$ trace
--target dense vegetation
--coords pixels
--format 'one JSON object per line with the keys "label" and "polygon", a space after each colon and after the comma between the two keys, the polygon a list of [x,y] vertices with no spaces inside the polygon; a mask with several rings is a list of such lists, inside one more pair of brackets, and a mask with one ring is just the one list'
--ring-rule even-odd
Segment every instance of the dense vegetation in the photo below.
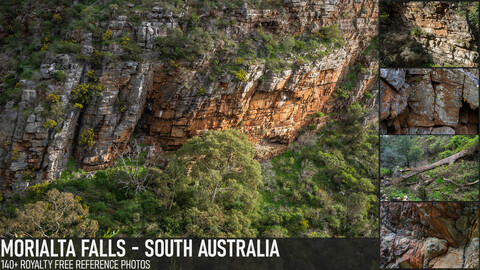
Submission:
{"label": "dense vegetation", "polygon": [[[478,165],[478,136],[454,135],[456,136],[384,136],[381,140],[381,163],[382,193],[389,198],[402,198],[406,195],[409,200],[436,200],[440,201],[449,200],[478,200],[479,184],[470,184],[479,180]],[[474,150],[464,158],[456,160],[453,164],[445,164],[419,174],[405,180],[396,185],[385,186],[391,180],[400,176],[410,169],[431,164],[467,149]]]}
{"label": "dense vegetation", "polygon": [[378,219],[377,177],[378,169],[378,135],[374,125],[365,127],[362,120],[366,111],[356,104],[349,107],[346,112],[339,113],[320,133],[312,137],[305,137],[300,139],[292,145],[290,150],[284,154],[263,165],[264,187],[262,210],[262,224],[267,228],[262,236],[286,236],[305,235],[323,237],[331,236],[366,237],[375,235]]}
{"label": "dense vegetation", "polygon": [[[170,162],[164,169],[151,165],[145,152],[119,159],[117,165],[110,169],[99,171],[92,175],[76,169],[74,163],[70,163],[69,168],[58,180],[33,186],[27,189],[26,193],[3,202],[0,235],[12,235],[14,227],[25,226],[17,236],[73,236],[85,236],[110,237],[117,234],[121,236],[178,237],[357,237],[376,235],[378,219],[377,178],[377,152],[378,137],[374,126],[364,127],[365,112],[360,105],[356,104],[349,107],[346,112],[333,115],[327,127],[318,134],[306,133],[284,154],[261,165],[254,159],[255,149],[245,135],[236,130],[210,131],[202,136],[189,139],[185,145],[169,158]],[[35,228],[22,222],[33,211],[46,229],[40,232]],[[67,211],[51,207],[59,199],[66,201]],[[58,216],[61,221],[58,231],[50,216]],[[86,224],[93,224],[86,230],[79,232]]]}

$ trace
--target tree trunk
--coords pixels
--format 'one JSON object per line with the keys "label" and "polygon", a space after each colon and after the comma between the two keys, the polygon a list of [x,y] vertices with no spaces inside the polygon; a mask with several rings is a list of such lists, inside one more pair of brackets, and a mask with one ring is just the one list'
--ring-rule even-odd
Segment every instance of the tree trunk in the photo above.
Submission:
{"label": "tree trunk", "polygon": [[392,181],[392,184],[396,185],[402,181],[414,176],[418,174],[435,168],[442,165],[455,163],[454,162],[458,159],[464,157],[471,153],[474,149],[475,148],[470,148],[460,152],[443,159],[432,164],[416,168],[409,169],[410,171],[408,173],[397,178]]}

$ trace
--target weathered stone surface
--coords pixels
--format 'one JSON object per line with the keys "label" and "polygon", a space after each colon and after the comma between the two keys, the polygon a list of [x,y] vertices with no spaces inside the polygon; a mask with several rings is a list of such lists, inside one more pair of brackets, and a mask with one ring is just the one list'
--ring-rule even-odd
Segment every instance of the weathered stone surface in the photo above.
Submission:
{"label": "weathered stone surface", "polygon": [[468,67],[478,66],[478,43],[472,30],[467,21],[455,4],[418,2],[405,2],[403,11],[404,25],[411,29],[415,28],[419,29],[418,34],[413,36],[417,41],[424,46],[428,53],[432,55],[435,64],[440,65],[450,65]]}
{"label": "weathered stone surface", "polygon": [[428,266],[429,261],[434,258],[445,253],[447,250],[447,241],[445,240],[432,237],[428,237],[430,238],[427,238],[423,245],[422,249],[423,257],[424,255],[424,260],[423,264]]}
{"label": "weathered stone surface", "polygon": [[405,70],[401,69],[381,69],[380,72],[380,76],[387,82],[397,91],[401,90],[404,87],[405,83]]}
{"label": "weathered stone surface", "polygon": [[435,104],[435,89],[434,89],[430,79],[430,74],[425,74],[427,75],[422,76],[418,82],[413,82],[410,88],[410,94],[408,98],[407,102],[411,109],[411,112],[408,118],[408,123],[407,121],[409,127],[430,127],[434,125],[434,112],[436,111]]}
{"label": "weathered stone surface", "polygon": [[[396,69],[392,73],[384,70],[380,86],[381,110],[380,114],[382,134],[476,134],[478,130],[478,103],[478,70],[454,69],[405,69],[403,74]],[[400,91],[392,87],[392,83],[399,85],[396,81],[402,81],[406,80]],[[389,78],[397,74],[401,79]]]}
{"label": "weathered stone surface", "polygon": [[465,257],[464,268],[479,268],[479,239],[478,237],[474,237],[466,248],[465,251]]}
{"label": "weathered stone surface", "polygon": [[[322,125],[326,120],[311,119],[310,115],[320,111],[328,113],[345,104],[337,104],[332,94],[377,32],[377,6],[375,1],[343,1],[297,1],[285,2],[283,11],[246,8],[217,10],[217,16],[226,16],[236,23],[224,29],[225,35],[240,39],[249,35],[261,24],[267,31],[284,35],[298,35],[315,27],[319,28],[337,23],[346,45],[315,61],[303,64],[294,70],[286,70],[276,73],[261,64],[245,67],[246,81],[239,81],[231,74],[209,81],[210,54],[195,62],[181,62],[181,68],[173,68],[170,60],[162,61],[154,48],[156,38],[165,36],[170,28],[182,29],[185,14],[151,6],[147,11],[138,11],[137,17],[143,20],[139,25],[131,21],[133,16],[111,16],[110,21],[100,24],[105,30],[110,29],[114,39],[127,35],[142,48],[142,61],[119,61],[112,63],[104,58],[95,71],[105,89],[81,110],[73,107],[71,96],[72,89],[78,84],[88,82],[86,74],[93,68],[90,64],[78,60],[75,54],[47,54],[40,67],[41,79],[32,83],[20,83],[20,90],[25,94],[21,102],[9,102],[0,114],[0,121],[5,127],[0,133],[0,141],[9,141],[8,147],[0,149],[0,192],[4,193],[22,185],[22,170],[27,168],[37,174],[31,184],[58,177],[70,159],[74,157],[78,166],[89,171],[109,167],[115,158],[114,147],[122,151],[135,129],[140,140],[159,149],[176,150],[189,138],[210,129],[238,128],[247,134],[251,141],[259,145],[268,145],[275,148],[268,152],[276,153],[295,138],[303,126],[314,121]],[[57,126],[48,130],[43,127],[46,116],[42,109],[39,90],[36,97],[32,91],[41,82],[48,85],[42,94],[60,93],[60,103],[65,106],[65,112]],[[82,54],[95,58],[96,50],[107,51],[117,59],[127,58],[129,53],[117,41],[99,48],[92,42],[92,34],[85,29],[72,31],[67,34],[70,40],[76,40],[82,49]],[[355,84],[349,103],[360,100],[364,94],[375,82],[377,63],[372,63]],[[88,129],[94,130],[94,146],[86,148],[78,144],[79,136]],[[18,150],[25,154],[25,163],[12,162],[10,152]],[[66,81],[62,83],[53,81],[54,74],[60,70],[65,72]],[[218,42],[212,54],[226,49],[224,43]],[[357,14],[345,18],[344,14]]]}
{"label": "weathered stone surface", "polygon": [[478,256],[479,252],[478,241],[478,205],[474,203],[442,203],[432,202],[428,203],[402,202],[382,202],[380,215],[381,223],[380,233],[381,241],[381,265],[388,268],[408,267],[419,268],[464,268],[468,265],[478,265]]}
{"label": "weathered stone surface", "polygon": [[450,247],[447,253],[439,258],[436,262],[429,266],[433,268],[463,268],[464,263],[463,258],[463,249],[457,248],[452,248]]}

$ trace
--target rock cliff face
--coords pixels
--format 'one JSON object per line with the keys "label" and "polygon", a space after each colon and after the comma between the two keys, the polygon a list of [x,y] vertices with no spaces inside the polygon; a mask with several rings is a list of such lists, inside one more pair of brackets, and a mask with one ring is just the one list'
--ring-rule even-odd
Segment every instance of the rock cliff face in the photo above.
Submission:
{"label": "rock cliff face", "polygon": [[425,50],[432,58],[434,64],[442,66],[446,66],[451,65],[465,67],[473,67],[478,66],[478,24],[478,18],[474,21],[473,17],[478,17],[478,13],[474,14],[474,4],[478,7],[478,3],[471,3],[472,7],[468,8],[461,7],[462,4],[450,2],[401,2],[389,4],[392,11],[390,25],[392,30],[396,32],[404,31],[410,34]]}
{"label": "rock cliff face", "polygon": [[[268,69],[263,64],[253,65],[246,70],[245,80],[239,81],[228,75],[209,82],[207,67],[212,61],[207,57],[200,61],[182,62],[180,68],[173,67],[176,63],[159,60],[154,47],[156,38],[166,36],[169,29],[181,28],[185,13],[177,13],[154,6],[136,15],[143,21],[137,26],[126,16],[118,16],[101,26],[115,38],[130,34],[141,48],[141,60],[110,63],[104,60],[95,69],[99,81],[105,89],[81,109],[72,102],[72,93],[79,84],[87,83],[92,64],[78,59],[72,54],[48,54],[41,64],[41,78],[37,80],[21,80],[18,86],[22,93],[20,102],[9,101],[0,113],[0,140],[5,142],[0,150],[0,192],[22,189],[29,185],[58,177],[71,158],[75,159],[77,165],[87,171],[109,167],[115,157],[113,148],[123,149],[134,132],[138,139],[154,147],[156,151],[177,149],[189,138],[209,129],[240,128],[254,143],[280,146],[290,143],[302,127],[316,120],[320,124],[325,119],[313,119],[307,116],[320,111],[330,112],[341,107],[331,95],[376,33],[377,4],[373,1],[284,1],[282,9],[262,10],[247,8],[217,10],[224,16],[231,18],[236,23],[224,30],[226,35],[240,38],[248,35],[254,29],[260,27],[277,34],[297,34],[337,23],[347,44],[322,58],[279,73]],[[104,45],[99,51],[92,39],[92,34],[86,31],[72,31],[67,34],[82,46],[82,54],[94,59],[104,50],[121,57],[131,53],[116,44]],[[45,125],[48,116],[42,104],[50,94],[56,94],[64,107],[58,124],[54,129]],[[355,84],[349,103],[362,98],[366,89],[373,85],[377,63],[372,63]],[[59,83],[52,79],[59,70],[65,72],[66,82]],[[92,134],[91,145],[80,142],[86,134]]]}
{"label": "rock cliff face", "polygon": [[458,7],[452,3],[432,3],[410,2],[406,4],[404,16],[406,24],[411,27],[417,27],[421,30],[416,37],[417,41],[422,44],[433,57],[435,64],[440,65],[478,66],[478,41],[467,20],[458,11]]}
{"label": "rock cliff face", "polygon": [[474,203],[425,203],[383,202],[381,206],[381,266],[388,268],[479,268],[478,227],[478,206]]}
{"label": "rock cliff face", "polygon": [[478,86],[478,69],[382,69],[380,89],[381,101],[381,133],[388,134],[477,134],[478,130],[479,101]]}

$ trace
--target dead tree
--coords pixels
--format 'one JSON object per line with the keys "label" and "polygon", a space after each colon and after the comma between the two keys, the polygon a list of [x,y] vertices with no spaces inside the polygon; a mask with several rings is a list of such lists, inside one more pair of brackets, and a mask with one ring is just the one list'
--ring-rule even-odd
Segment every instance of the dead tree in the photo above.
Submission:
{"label": "dead tree", "polygon": [[[460,152],[443,159],[432,164],[420,167],[408,169],[409,172],[397,178],[392,181],[392,184],[395,185],[401,182],[418,174],[435,168],[446,164],[452,164],[458,159],[462,158],[471,154],[474,150],[474,148],[470,148]],[[403,170],[406,171],[408,170]]]}

